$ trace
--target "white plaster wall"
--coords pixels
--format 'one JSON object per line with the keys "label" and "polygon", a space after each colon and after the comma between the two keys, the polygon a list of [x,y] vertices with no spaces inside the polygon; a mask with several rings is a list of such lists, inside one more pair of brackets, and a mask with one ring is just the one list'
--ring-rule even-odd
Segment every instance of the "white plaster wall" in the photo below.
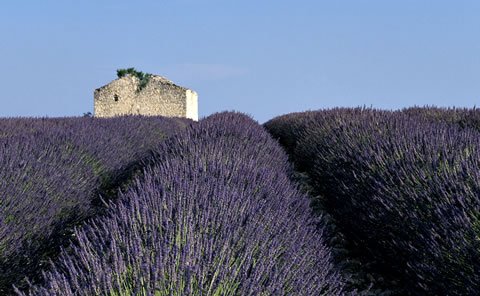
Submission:
{"label": "white plaster wall", "polygon": [[198,94],[194,91],[187,89],[186,92],[186,118],[189,118],[195,121],[198,121]]}

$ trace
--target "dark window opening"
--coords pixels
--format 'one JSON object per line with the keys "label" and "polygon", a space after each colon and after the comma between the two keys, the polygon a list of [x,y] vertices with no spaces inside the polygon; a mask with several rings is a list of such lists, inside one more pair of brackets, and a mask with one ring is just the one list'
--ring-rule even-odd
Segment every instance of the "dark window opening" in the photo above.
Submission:
{"label": "dark window opening", "polygon": [[116,93],[114,96],[114,100],[116,103],[119,99],[119,97]]}

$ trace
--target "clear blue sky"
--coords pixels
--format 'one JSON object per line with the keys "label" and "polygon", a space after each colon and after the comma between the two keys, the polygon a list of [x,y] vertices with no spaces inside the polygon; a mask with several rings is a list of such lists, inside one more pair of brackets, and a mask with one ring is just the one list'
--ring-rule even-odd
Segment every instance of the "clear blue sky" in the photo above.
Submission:
{"label": "clear blue sky", "polygon": [[25,1],[4,0],[0,5],[0,116],[77,116],[93,110],[93,90],[116,78],[116,69],[127,67],[162,75],[199,93],[200,116],[205,116],[217,111],[236,110],[249,113],[262,123],[277,115],[295,111],[333,107],[364,105],[392,109],[415,105],[459,106],[471,107],[480,103],[480,0],[409,0],[249,1],[180,1],[59,0]]}

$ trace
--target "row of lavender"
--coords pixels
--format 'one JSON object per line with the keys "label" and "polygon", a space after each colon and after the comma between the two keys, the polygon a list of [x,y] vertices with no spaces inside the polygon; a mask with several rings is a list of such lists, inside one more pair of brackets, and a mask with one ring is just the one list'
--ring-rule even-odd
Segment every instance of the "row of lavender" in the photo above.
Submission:
{"label": "row of lavender", "polygon": [[72,247],[64,251],[52,269],[45,273],[45,285],[31,287],[27,295],[347,295],[342,278],[332,265],[330,251],[324,244],[322,219],[313,218],[307,197],[297,191],[288,176],[291,170],[286,154],[261,126],[246,116],[234,113],[219,113],[211,116],[166,141],[157,148],[151,166],[146,166],[143,174],[114,202],[109,203],[108,214],[77,229]]}
{"label": "row of lavender", "polygon": [[422,120],[426,120],[432,122],[441,122],[456,125],[462,128],[471,128],[480,131],[480,109],[476,108],[449,108],[427,107],[411,107],[413,108],[408,108],[401,111],[403,113],[417,118]]}
{"label": "row of lavender", "polygon": [[347,239],[347,246],[352,254],[361,261],[367,272],[386,279],[387,288],[400,294],[425,295],[476,295],[480,287],[480,134],[475,129],[479,111],[428,109],[417,108],[395,112],[391,112],[368,109],[338,109],[288,114],[267,122],[265,126],[286,148],[297,169],[307,173],[323,207],[334,219],[336,224]]}
{"label": "row of lavender", "polygon": [[99,194],[107,194],[107,190],[118,185],[118,181],[124,179],[137,162],[148,154],[148,151],[162,139],[180,130],[188,123],[184,120],[157,118],[126,117],[113,119],[75,118],[53,119],[0,119],[0,292],[2,296],[13,292],[12,284],[22,287],[26,285],[24,277],[29,276],[32,280],[36,280],[47,259],[59,253],[61,245],[67,242],[72,232],[71,226],[78,224],[94,214]]}

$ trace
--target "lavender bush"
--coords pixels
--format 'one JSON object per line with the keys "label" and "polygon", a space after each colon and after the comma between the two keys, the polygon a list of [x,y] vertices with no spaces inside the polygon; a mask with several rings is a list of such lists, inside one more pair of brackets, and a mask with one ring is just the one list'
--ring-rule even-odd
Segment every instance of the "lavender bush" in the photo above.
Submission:
{"label": "lavender bush", "polygon": [[[390,112],[367,109],[336,109],[281,117],[268,122],[265,126],[277,137],[293,135],[292,139],[280,139],[284,143],[289,143],[292,157],[299,169],[305,170],[313,181],[313,186],[324,198],[322,202],[348,240],[352,253],[358,255],[365,267],[387,279],[390,284],[402,287],[402,294],[423,295],[475,295],[480,287],[480,151],[480,134],[471,128],[463,129],[448,123],[426,121],[400,112]],[[290,128],[292,122],[301,127],[298,134]]]}
{"label": "lavender bush", "polygon": [[22,288],[26,284],[23,280],[27,275],[35,282],[48,258],[53,257],[58,253],[61,245],[68,241],[73,227],[97,212],[98,194],[108,194],[107,189],[117,186],[120,180],[125,180],[126,174],[135,164],[148,155],[148,151],[165,137],[181,129],[187,123],[182,120],[159,118],[144,118],[126,117],[113,119],[71,118],[67,119],[0,119],[0,223],[0,294],[4,295],[13,292],[12,283]]}
{"label": "lavender bush", "polygon": [[332,265],[330,251],[323,242],[322,220],[312,218],[307,198],[296,190],[288,178],[291,168],[283,151],[258,124],[246,116],[233,113],[215,114],[187,129],[185,133],[173,137],[157,148],[152,160],[153,165],[145,168],[143,177],[138,177],[129,189],[122,193],[117,201],[109,203],[108,215],[97,219],[76,230],[74,245],[65,250],[50,270],[44,273],[45,284],[31,287],[28,293],[18,291],[19,295],[346,295],[342,278]]}
{"label": "lavender bush", "polygon": [[459,126],[463,128],[472,128],[480,132],[480,110],[477,108],[449,108],[427,107],[412,107],[402,110],[401,112],[418,118],[432,122],[442,122],[450,124],[454,124]]}

